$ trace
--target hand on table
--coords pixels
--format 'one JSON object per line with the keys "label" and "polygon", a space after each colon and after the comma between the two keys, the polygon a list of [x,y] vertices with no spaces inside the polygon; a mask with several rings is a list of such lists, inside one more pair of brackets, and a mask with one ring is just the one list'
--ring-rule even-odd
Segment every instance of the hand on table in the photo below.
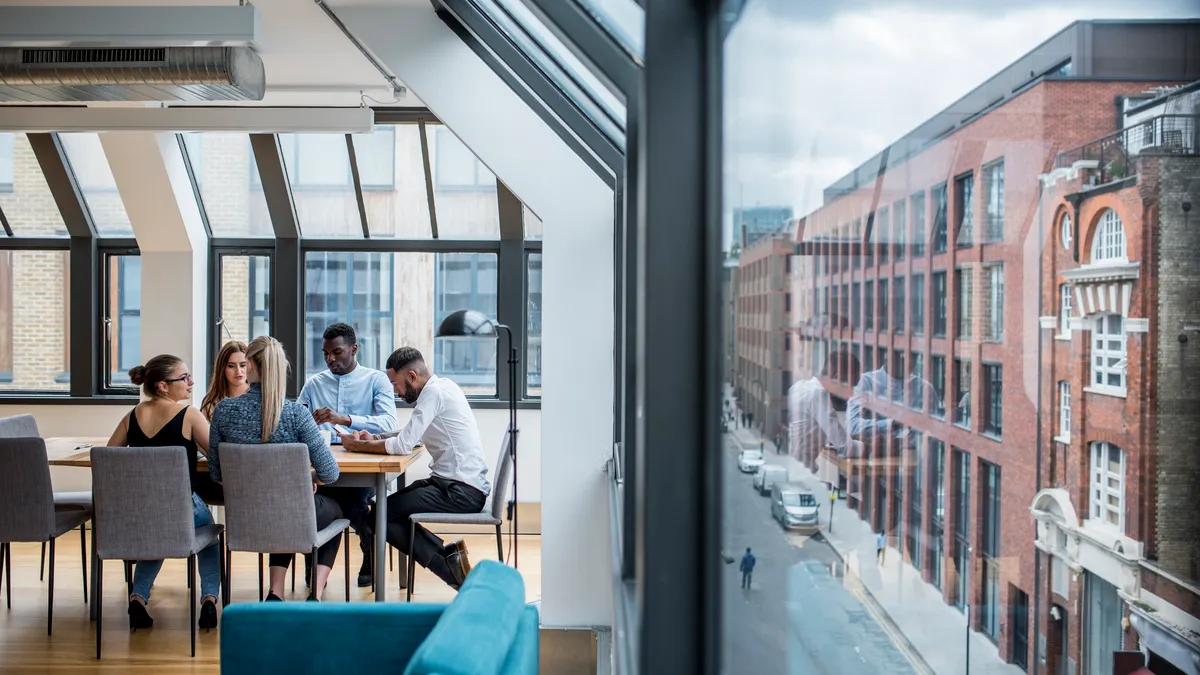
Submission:
{"label": "hand on table", "polygon": [[344,426],[348,426],[353,423],[349,416],[343,415],[327,407],[322,407],[313,412],[314,421],[318,424],[322,424],[329,423]]}
{"label": "hand on table", "polygon": [[343,447],[347,450],[352,452],[361,450],[361,444],[373,440],[377,440],[377,438],[365,430],[361,430],[353,433],[340,435]]}

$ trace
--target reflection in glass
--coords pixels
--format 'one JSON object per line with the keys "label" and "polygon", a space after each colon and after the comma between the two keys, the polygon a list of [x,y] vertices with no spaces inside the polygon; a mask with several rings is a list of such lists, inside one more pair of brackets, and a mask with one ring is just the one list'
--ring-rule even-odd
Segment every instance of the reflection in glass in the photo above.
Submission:
{"label": "reflection in glass", "polygon": [[598,23],[632,53],[639,58],[643,55],[645,27],[645,11],[633,0],[580,0],[581,4],[591,13]]}
{"label": "reflection in glass", "polygon": [[278,135],[302,236],[308,237],[363,237],[362,224],[354,186],[345,134],[298,133]]}
{"label": "reflection in glass", "polygon": [[527,348],[526,363],[527,383],[526,396],[531,397],[541,397],[542,356],[542,253],[530,253],[528,257],[527,304]]}
{"label": "reflection in glass", "polygon": [[248,134],[236,133],[192,132],[181,134],[207,219],[214,236],[247,237],[273,237],[273,230],[257,166]]}
{"label": "reflection in glass", "polygon": [[92,133],[66,133],[59,136],[77,185],[83,196],[93,223],[100,236],[133,236],[133,231],[98,134]]}
{"label": "reflection in glass", "polygon": [[498,239],[500,235],[497,191],[495,175],[449,130],[441,126],[431,127],[429,138],[439,238],[470,239]]}
{"label": "reflection in glass", "polygon": [[266,255],[221,255],[220,260],[220,303],[217,309],[217,319],[220,323],[215,348],[229,340],[237,340],[248,343],[256,337],[270,334],[270,257]]}
{"label": "reflection in glass", "polygon": [[0,250],[0,391],[35,391],[64,392],[69,390],[67,313],[68,305],[68,251]]}
{"label": "reflection in glass", "polygon": [[110,386],[131,387],[128,371],[135,366],[141,364],[141,258],[137,255],[112,255],[107,257],[107,279],[105,303],[106,309],[105,317],[107,348],[105,356],[108,367],[106,384]]}

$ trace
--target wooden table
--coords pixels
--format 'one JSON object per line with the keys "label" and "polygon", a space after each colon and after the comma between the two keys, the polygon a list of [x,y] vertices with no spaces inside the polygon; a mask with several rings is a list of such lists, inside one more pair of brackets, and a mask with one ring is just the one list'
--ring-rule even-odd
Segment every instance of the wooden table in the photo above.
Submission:
{"label": "wooden table", "polygon": [[[387,574],[386,507],[387,486],[393,476],[403,482],[405,470],[424,452],[422,447],[407,455],[379,455],[344,451],[340,445],[332,445],[331,449],[340,470],[339,479],[330,485],[344,487],[374,487],[376,491],[374,560],[375,602],[386,601]],[[84,437],[55,437],[45,439],[49,464],[53,466],[91,468],[90,447],[101,446],[108,442],[108,438]],[[200,456],[197,465],[198,470],[207,470],[207,459]],[[400,554],[400,569],[407,569],[406,555]]]}

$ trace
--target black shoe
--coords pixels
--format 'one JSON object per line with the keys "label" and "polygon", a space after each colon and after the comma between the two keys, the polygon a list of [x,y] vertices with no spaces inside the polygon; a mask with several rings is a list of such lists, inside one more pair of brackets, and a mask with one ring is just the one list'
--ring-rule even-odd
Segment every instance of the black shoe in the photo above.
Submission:
{"label": "black shoe", "polygon": [[152,627],[154,622],[152,617],[148,613],[146,606],[139,601],[131,599],[129,603],[128,611],[130,626],[132,630],[143,629],[148,629]]}
{"label": "black shoe", "polygon": [[276,595],[272,592],[268,592],[267,597],[266,595],[265,601],[270,602],[282,601],[282,598]]}
{"label": "black shoe", "polygon": [[373,576],[372,572],[373,566],[373,557],[372,552],[364,551],[364,556],[362,564],[358,573],[357,582],[357,586],[361,588],[365,587],[369,587],[373,585]]}
{"label": "black shoe", "polygon": [[306,600],[308,602],[319,602],[321,601],[314,596],[316,595],[309,595]]}
{"label": "black shoe", "polygon": [[312,583],[311,581],[313,573],[312,555],[304,555],[305,566],[304,583],[306,587],[311,587]]}
{"label": "black shoe", "polygon": [[201,606],[200,615],[198,622],[198,627],[202,629],[210,630],[217,627],[218,618],[215,602],[210,599],[204,601]]}
{"label": "black shoe", "polygon": [[465,581],[469,567],[464,567],[464,555],[456,552],[445,557],[445,563],[448,569],[449,578],[446,582],[457,591]]}
{"label": "black shoe", "polygon": [[458,558],[458,564],[462,569],[462,577],[465,579],[470,572],[472,568],[468,555],[466,544],[461,538],[443,547],[442,554],[448,561],[451,555],[457,554]]}

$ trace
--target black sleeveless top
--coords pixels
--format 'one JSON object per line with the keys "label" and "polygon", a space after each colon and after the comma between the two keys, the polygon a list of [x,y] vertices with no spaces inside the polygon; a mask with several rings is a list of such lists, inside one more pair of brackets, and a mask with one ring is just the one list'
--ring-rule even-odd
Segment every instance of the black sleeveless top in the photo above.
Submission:
{"label": "black sleeveless top", "polygon": [[183,433],[183,421],[188,408],[185,406],[153,436],[147,436],[140,426],[134,410],[130,412],[127,436],[127,444],[132,447],[158,447],[177,446],[185,448],[188,461],[192,490],[209,504],[223,504],[223,492],[220,485],[212,481],[207,472],[197,472],[198,449],[194,440],[185,437]]}

